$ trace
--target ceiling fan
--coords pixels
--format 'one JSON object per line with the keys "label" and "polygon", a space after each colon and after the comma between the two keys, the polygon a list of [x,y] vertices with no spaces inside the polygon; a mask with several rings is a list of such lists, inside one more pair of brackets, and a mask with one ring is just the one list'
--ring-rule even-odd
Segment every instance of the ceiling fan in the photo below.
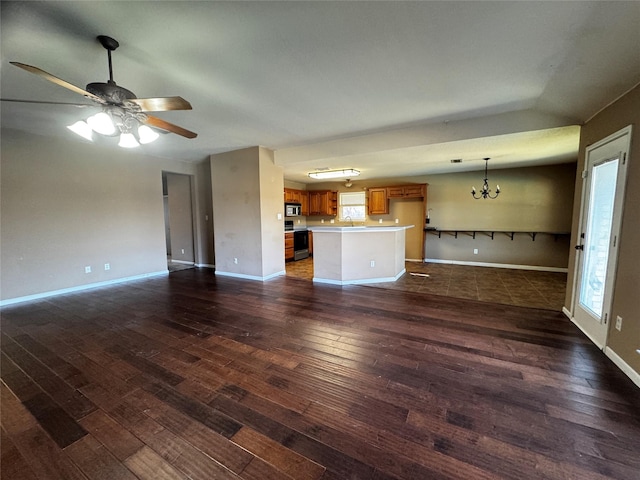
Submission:
{"label": "ceiling fan", "polygon": [[[121,134],[120,146],[137,146],[136,133],[141,143],[147,143],[158,136],[154,129],[177,134],[190,139],[196,138],[198,134],[146,113],[151,112],[178,110],[192,110],[192,105],[180,96],[148,98],[137,98],[135,94],[129,90],[116,84],[113,78],[111,52],[119,48],[119,43],[115,39],[101,34],[97,39],[108,52],[109,79],[106,83],[98,82],[88,84],[84,90],[39,68],[18,62],[9,62],[14,65],[69,90],[79,94],[101,106],[103,111],[89,118],[86,123],[81,121],[68,128],[89,139],[92,130],[105,135],[114,135]],[[28,100],[2,100],[8,101],[34,103],[63,104],[81,106],[87,106],[87,104],[71,104],[60,102],[32,101]],[[123,144],[124,139],[135,143]]]}

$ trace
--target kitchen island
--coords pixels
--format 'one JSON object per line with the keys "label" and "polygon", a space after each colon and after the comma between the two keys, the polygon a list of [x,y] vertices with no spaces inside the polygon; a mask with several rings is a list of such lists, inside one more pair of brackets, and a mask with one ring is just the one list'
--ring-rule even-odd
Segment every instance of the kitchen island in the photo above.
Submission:
{"label": "kitchen island", "polygon": [[308,228],[313,234],[314,250],[313,254],[314,268],[314,282],[342,285],[371,283],[395,281],[405,273],[405,231],[414,226],[412,225],[383,227],[371,226],[336,227],[313,226]]}

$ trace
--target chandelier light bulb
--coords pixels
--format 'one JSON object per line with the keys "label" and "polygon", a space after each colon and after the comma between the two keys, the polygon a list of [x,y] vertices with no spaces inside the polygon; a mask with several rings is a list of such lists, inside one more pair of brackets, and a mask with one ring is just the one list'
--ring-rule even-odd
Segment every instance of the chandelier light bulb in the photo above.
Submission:
{"label": "chandelier light bulb", "polygon": [[140,144],[138,142],[135,138],[133,134],[129,133],[122,133],[120,137],[119,146],[125,148],[134,148],[139,146]]}
{"label": "chandelier light bulb", "polygon": [[67,128],[75,133],[88,140],[93,142],[92,130],[90,126],[85,122],[80,120],[76,122],[72,125],[67,126]]}
{"label": "chandelier light bulb", "polygon": [[88,118],[87,121],[88,125],[95,131],[100,134],[105,135],[113,135],[115,132],[115,127],[111,118],[106,112],[100,112]]}
{"label": "chandelier light bulb", "polygon": [[159,138],[159,134],[149,127],[145,125],[139,125],[138,132],[139,140],[141,144],[147,144],[152,142]]}

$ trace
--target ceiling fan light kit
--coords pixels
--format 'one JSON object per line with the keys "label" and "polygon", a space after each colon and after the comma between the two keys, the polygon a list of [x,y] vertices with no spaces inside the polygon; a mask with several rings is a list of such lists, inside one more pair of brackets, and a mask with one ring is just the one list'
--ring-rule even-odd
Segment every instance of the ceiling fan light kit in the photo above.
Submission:
{"label": "ceiling fan light kit", "polygon": [[[114,136],[120,133],[119,146],[129,148],[150,143],[160,138],[156,129],[177,134],[189,139],[196,138],[197,134],[144,112],[155,111],[188,110],[192,108],[189,102],[177,96],[138,99],[133,92],[116,84],[113,78],[113,73],[111,53],[119,47],[119,43],[111,37],[101,35],[96,38],[108,52],[109,80],[105,83],[97,82],[89,83],[84,90],[36,67],[17,62],[9,62],[14,65],[69,90],[82,95],[100,105],[104,110],[84,120],[80,120],[66,128],[88,140],[93,141],[93,132],[106,136]],[[37,102],[25,100],[24,103],[57,103],[55,102]]]}

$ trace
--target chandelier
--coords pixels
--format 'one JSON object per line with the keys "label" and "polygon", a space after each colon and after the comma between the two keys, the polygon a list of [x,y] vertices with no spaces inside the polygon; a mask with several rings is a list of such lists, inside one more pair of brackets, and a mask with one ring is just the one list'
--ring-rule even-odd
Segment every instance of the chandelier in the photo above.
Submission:
{"label": "chandelier", "polygon": [[141,144],[147,144],[156,140],[160,136],[157,132],[143,123],[147,118],[144,113],[134,111],[115,105],[105,106],[102,111],[86,119],[86,121],[81,120],[67,127],[72,131],[77,134],[88,140],[93,141],[93,132],[106,136],[114,136],[119,135],[119,146],[125,148],[132,148],[137,147]]}
{"label": "chandelier", "polygon": [[493,199],[497,198],[500,192],[500,188],[499,185],[496,185],[495,195],[491,195],[491,189],[489,188],[487,174],[488,166],[488,162],[490,158],[484,158],[485,162],[485,172],[483,185],[482,189],[479,193],[479,195],[476,195],[476,190],[473,186],[471,193],[474,199],[479,199],[481,198],[486,199],[488,198]]}

